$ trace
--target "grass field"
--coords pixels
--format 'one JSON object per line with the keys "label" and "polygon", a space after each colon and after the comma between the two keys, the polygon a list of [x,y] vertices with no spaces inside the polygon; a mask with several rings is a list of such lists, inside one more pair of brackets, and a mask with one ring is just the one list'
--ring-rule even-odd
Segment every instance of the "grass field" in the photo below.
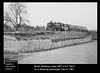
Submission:
{"label": "grass field", "polygon": [[[67,39],[67,41],[65,41],[66,37],[68,39],[81,37],[85,37],[89,34],[88,33],[80,32],[73,32],[75,31],[67,32],[63,32],[57,31],[59,32],[36,32],[32,34],[28,33],[19,33],[21,34],[13,33],[5,33],[4,38],[4,48],[7,48],[5,49],[7,50],[4,49],[4,60],[12,59],[13,61],[14,59],[17,60],[27,56],[26,54],[24,55],[19,55],[19,50],[21,49],[24,51],[22,52],[27,52],[28,54],[33,52],[35,51],[33,50],[38,51],[42,50],[43,51],[47,49],[48,51],[51,47],[52,49],[60,47],[64,45],[72,43],[73,41],[74,40],[70,40],[69,43]],[[16,50],[18,49],[18,52],[13,51],[9,51],[9,49]],[[77,40],[73,42],[77,42],[77,41],[79,42],[84,41],[84,40],[80,40],[80,41]],[[20,42],[19,44],[18,46],[18,42]],[[85,39],[86,42],[86,40],[87,40],[89,39]],[[33,40],[35,41],[30,41]],[[8,47],[8,51],[7,49]],[[24,43],[25,42],[27,43]],[[21,48],[18,48],[19,47]]]}
{"label": "grass field", "polygon": [[21,64],[97,64],[97,41],[93,41],[95,42],[91,42],[78,45],[75,46],[74,44],[74,46],[64,47],[57,49],[48,51],[40,52],[30,53],[26,53],[20,54],[19,60],[18,63]]}

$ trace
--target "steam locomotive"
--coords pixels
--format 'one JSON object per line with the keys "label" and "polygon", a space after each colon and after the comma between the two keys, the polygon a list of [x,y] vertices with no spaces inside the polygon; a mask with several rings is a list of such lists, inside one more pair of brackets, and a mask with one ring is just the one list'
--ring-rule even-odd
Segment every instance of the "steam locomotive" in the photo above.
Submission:
{"label": "steam locomotive", "polygon": [[62,22],[52,22],[52,21],[48,23],[47,24],[46,30],[55,31],[76,31],[87,32],[88,30],[86,27],[74,25],[61,23]]}

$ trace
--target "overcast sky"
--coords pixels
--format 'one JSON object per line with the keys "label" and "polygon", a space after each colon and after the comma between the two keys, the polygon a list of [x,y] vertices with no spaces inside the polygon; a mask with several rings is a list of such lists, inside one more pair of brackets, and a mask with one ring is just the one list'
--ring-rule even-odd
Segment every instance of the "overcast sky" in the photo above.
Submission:
{"label": "overcast sky", "polygon": [[[73,3],[71,2],[72,3],[66,2],[62,3],[58,2],[60,3],[38,3],[30,2],[32,3],[27,2],[29,3],[23,3],[26,4],[28,12],[28,18],[30,21],[30,25],[35,26],[39,25],[40,27],[41,25],[44,26],[42,25],[46,26],[48,22],[52,21],[55,22],[59,22],[71,24],[75,25],[84,26],[88,28],[89,29],[93,29],[97,30],[97,4],[96,2],[88,3],[78,3],[80,2],[76,3],[78,2]],[[4,3],[4,11],[6,8],[6,11],[9,3]]]}

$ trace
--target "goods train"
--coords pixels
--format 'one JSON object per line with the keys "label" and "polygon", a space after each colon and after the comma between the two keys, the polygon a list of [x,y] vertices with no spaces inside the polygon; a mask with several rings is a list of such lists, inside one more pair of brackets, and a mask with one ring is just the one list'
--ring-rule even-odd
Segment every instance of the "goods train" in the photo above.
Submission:
{"label": "goods train", "polygon": [[54,22],[50,21],[52,22],[47,23],[47,29],[46,27],[47,30],[56,31],[80,31],[83,32],[81,31],[87,32],[88,30],[86,27],[74,25],[61,23],[62,22]]}

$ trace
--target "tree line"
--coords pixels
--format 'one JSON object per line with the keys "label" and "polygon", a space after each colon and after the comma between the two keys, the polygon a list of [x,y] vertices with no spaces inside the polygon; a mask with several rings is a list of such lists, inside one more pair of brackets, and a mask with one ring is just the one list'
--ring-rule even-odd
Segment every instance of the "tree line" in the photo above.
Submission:
{"label": "tree line", "polygon": [[[19,4],[19,2],[15,2],[15,3],[8,4],[10,5],[8,7],[9,11],[5,10],[4,13],[4,32],[7,31],[30,31],[28,30],[32,31],[35,30],[36,31],[40,31],[45,30],[45,26],[39,26],[33,27],[35,26],[30,26],[29,23],[30,22],[27,18],[27,12],[28,14],[26,5],[20,2]],[[13,25],[13,27],[12,29],[9,25],[9,23]]]}

